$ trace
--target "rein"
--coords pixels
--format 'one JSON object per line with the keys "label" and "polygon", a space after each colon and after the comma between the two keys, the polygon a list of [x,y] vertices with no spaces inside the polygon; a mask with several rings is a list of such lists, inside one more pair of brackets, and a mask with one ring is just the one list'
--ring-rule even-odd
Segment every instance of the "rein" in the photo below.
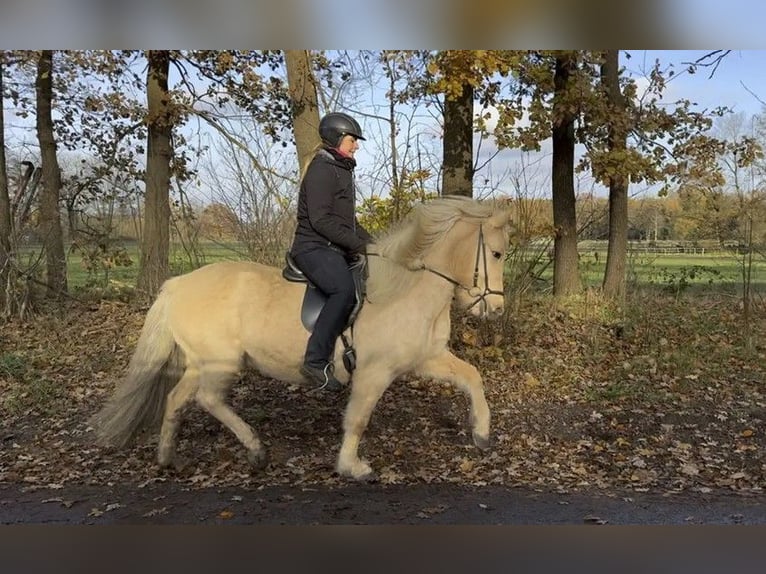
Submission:
{"label": "rein", "polygon": [[[411,271],[427,271],[447,281],[456,287],[465,291],[471,296],[476,298],[466,309],[470,309],[475,305],[479,303],[484,303],[487,296],[492,295],[505,295],[502,291],[490,289],[489,284],[486,253],[486,246],[484,240],[483,225],[480,225],[475,264],[473,275],[473,284],[470,288],[464,285],[455,279],[439,271],[424,264]],[[480,261],[483,257],[484,277],[484,291],[478,294],[474,291],[478,288],[479,268]],[[376,256],[386,258],[381,253],[368,253],[367,256]]]}

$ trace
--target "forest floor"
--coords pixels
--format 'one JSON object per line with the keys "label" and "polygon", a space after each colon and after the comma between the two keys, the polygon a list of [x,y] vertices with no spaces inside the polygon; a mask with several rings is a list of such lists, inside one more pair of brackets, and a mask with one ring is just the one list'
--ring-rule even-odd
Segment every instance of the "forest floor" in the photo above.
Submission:
{"label": "forest floor", "polygon": [[766,311],[757,305],[746,323],[737,298],[714,296],[633,298],[617,313],[590,294],[566,303],[530,297],[493,326],[456,320],[452,348],[482,372],[493,419],[491,450],[483,453],[471,445],[466,398],[447,385],[414,379],[395,381],[378,404],[360,449],[379,474],[377,484],[356,485],[334,474],[345,396],[318,395],[246,372],[229,397],[236,411],[257,429],[271,457],[265,470],[252,471],[237,440],[201,409],[190,409],[180,431],[179,454],[190,462],[183,471],[160,470],[155,463],[156,435],[150,433],[128,448],[113,450],[95,447],[87,420],[100,407],[124,371],[147,310],[119,301],[72,302],[61,308],[40,311],[26,322],[10,321],[0,325],[0,523],[37,522],[90,523],[192,523],[202,521],[287,524],[362,523],[765,523]]}

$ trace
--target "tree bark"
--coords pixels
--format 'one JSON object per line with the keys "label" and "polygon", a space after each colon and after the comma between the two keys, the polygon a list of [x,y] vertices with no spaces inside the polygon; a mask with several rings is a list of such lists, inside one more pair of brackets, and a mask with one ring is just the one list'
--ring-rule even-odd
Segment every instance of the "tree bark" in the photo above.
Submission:
{"label": "tree bark", "polygon": [[579,292],[581,288],[578,266],[577,235],[574,183],[574,157],[575,141],[574,126],[575,116],[570,102],[575,98],[569,92],[570,77],[576,65],[573,56],[567,55],[556,57],[554,83],[555,88],[553,108],[552,133],[553,152],[552,161],[552,190],[553,222],[556,234],[554,240],[554,295],[563,296]]}
{"label": "tree bark", "polygon": [[[628,205],[628,179],[617,167],[610,170],[609,183],[609,230],[606,266],[602,288],[605,295],[611,298],[618,298],[623,296],[625,292],[627,249]],[[624,156],[627,144],[627,135],[625,111],[625,105],[619,84],[619,50],[606,50],[605,60],[601,67],[601,79],[607,99],[611,121],[609,128],[609,151],[614,161]]]}
{"label": "tree bark", "polygon": [[35,167],[30,161],[22,161],[21,164],[22,171],[16,183],[16,187],[10,207],[11,213],[11,225],[12,233],[20,233],[23,228],[29,221],[31,215],[32,207],[37,198],[42,172],[40,167]]}
{"label": "tree bark", "polygon": [[137,281],[137,289],[143,296],[150,298],[155,296],[164,282],[169,276],[169,252],[170,208],[169,201],[172,123],[168,89],[168,81],[170,54],[165,50],[149,50],[147,54],[148,66],[147,73],[148,133],[145,184],[145,201],[143,239],[141,246],[141,256],[139,273]]}
{"label": "tree bark", "polygon": [[46,280],[50,296],[59,297],[67,291],[66,261],[59,205],[61,182],[61,175],[58,163],[52,116],[52,98],[53,50],[42,50],[38,60],[36,83],[36,124],[41,156],[42,184],[40,199],[40,223],[46,257]]}
{"label": "tree bark", "polygon": [[301,178],[317,147],[321,142],[318,131],[319,121],[318,99],[317,95],[316,82],[312,69],[310,52],[306,50],[284,50],[290,97],[292,105],[293,127],[300,169]]}
{"label": "tree bark", "polygon": [[4,118],[4,99],[2,95],[4,91],[3,78],[5,57],[4,52],[0,52],[0,309],[7,309],[7,287],[10,274],[10,267],[12,262],[11,235],[12,231],[9,186],[7,171],[7,164],[4,135],[5,131]]}
{"label": "tree bark", "polygon": [[473,197],[473,90],[472,85],[465,83],[461,95],[456,99],[445,98],[444,109],[443,168],[442,195],[460,195]]}

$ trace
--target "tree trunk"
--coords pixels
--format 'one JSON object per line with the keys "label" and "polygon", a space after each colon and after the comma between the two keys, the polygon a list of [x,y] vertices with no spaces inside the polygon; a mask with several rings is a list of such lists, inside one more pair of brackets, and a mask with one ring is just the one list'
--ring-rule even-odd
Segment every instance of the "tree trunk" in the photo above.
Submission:
{"label": "tree trunk", "polygon": [[42,184],[40,199],[40,225],[43,236],[43,243],[46,255],[46,270],[49,295],[59,297],[67,291],[66,261],[59,205],[59,200],[61,185],[61,174],[57,160],[56,143],[54,137],[52,114],[52,95],[53,51],[44,49],[39,56],[36,81],[36,124],[41,156]]}
{"label": "tree trunk", "polygon": [[170,53],[165,50],[149,50],[147,54],[148,65],[147,74],[148,129],[143,240],[141,246],[141,256],[137,287],[138,291],[147,298],[154,297],[163,283],[169,276],[169,240],[170,218],[169,192],[170,184],[170,163],[172,155],[171,139],[172,127],[169,107],[168,80]]}
{"label": "tree trunk", "polygon": [[473,89],[471,85],[465,83],[461,94],[457,99],[445,98],[444,111],[443,166],[444,170],[443,174],[442,195],[460,195],[472,197],[473,167]]}
{"label": "tree trunk", "polygon": [[42,172],[41,167],[35,167],[30,161],[21,161],[22,171],[18,179],[11,204],[11,222],[12,234],[18,234],[29,221],[32,210],[32,206],[35,202],[37,198]]}
{"label": "tree trunk", "polygon": [[573,97],[569,93],[570,76],[576,64],[572,56],[561,56],[556,58],[554,79],[555,89],[553,108],[552,135],[553,150],[552,163],[552,188],[553,222],[556,234],[554,240],[554,295],[563,296],[579,292],[581,288],[578,266],[577,235],[574,182],[574,157],[575,141],[574,126],[575,116],[569,103]]}
{"label": "tree trunk", "polygon": [[[607,260],[603,283],[603,292],[607,297],[618,298],[625,294],[627,248],[628,206],[628,178],[614,168],[610,172],[609,187],[609,230]],[[619,87],[619,67],[618,60],[619,50],[606,50],[605,60],[601,67],[601,78],[605,91],[610,112],[611,124],[609,128],[609,151],[615,160],[619,160],[626,150],[627,134],[625,112],[625,104]]]}
{"label": "tree trunk", "polygon": [[316,82],[312,69],[310,52],[306,50],[284,50],[290,97],[292,105],[293,126],[301,177],[313,156],[314,152],[321,141],[318,131],[319,115]]}
{"label": "tree trunk", "polygon": [[4,129],[4,88],[3,81],[5,52],[0,52],[0,309],[8,310],[7,289],[11,266],[13,258],[11,244],[11,214],[9,188],[5,150]]}
{"label": "tree trunk", "polygon": [[410,204],[407,198],[404,197],[404,188],[399,167],[399,161],[397,141],[397,131],[396,100],[393,96],[396,92],[397,74],[391,61],[387,57],[383,59],[387,68],[386,74],[389,79],[389,92],[392,96],[388,98],[388,109],[389,141],[391,152],[390,162],[391,184],[390,194],[392,201],[392,215],[391,222],[397,222],[402,218],[405,212],[409,210]]}

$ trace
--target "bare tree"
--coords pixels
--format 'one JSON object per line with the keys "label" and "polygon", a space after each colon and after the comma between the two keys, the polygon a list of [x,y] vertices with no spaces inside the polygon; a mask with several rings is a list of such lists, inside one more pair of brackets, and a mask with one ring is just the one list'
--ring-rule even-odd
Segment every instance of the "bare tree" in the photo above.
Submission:
{"label": "bare tree", "polygon": [[43,189],[40,198],[40,223],[46,257],[47,286],[51,295],[58,297],[67,291],[66,261],[59,205],[59,199],[61,184],[61,172],[58,164],[52,117],[53,51],[44,49],[39,56],[37,69],[36,86],[37,135],[40,148]]}
{"label": "bare tree", "polygon": [[[253,119],[250,124],[224,120],[222,126],[232,138],[221,138],[215,145],[215,163],[210,161],[205,172],[205,187],[213,191],[209,198],[217,211],[225,215],[227,231],[232,234],[237,241],[236,245],[226,244],[232,251],[232,258],[244,258],[272,265],[281,265],[294,233],[297,190],[296,156],[292,150],[272,141],[257,121]],[[239,245],[244,246],[244,252],[236,251]],[[219,240],[220,238],[208,236],[208,240]],[[244,150],[240,143],[246,144]]]}
{"label": "bare tree", "polygon": [[4,89],[3,80],[5,57],[5,52],[0,50],[0,307],[7,310],[8,284],[12,262],[11,239],[11,215],[5,144],[4,103]]}

